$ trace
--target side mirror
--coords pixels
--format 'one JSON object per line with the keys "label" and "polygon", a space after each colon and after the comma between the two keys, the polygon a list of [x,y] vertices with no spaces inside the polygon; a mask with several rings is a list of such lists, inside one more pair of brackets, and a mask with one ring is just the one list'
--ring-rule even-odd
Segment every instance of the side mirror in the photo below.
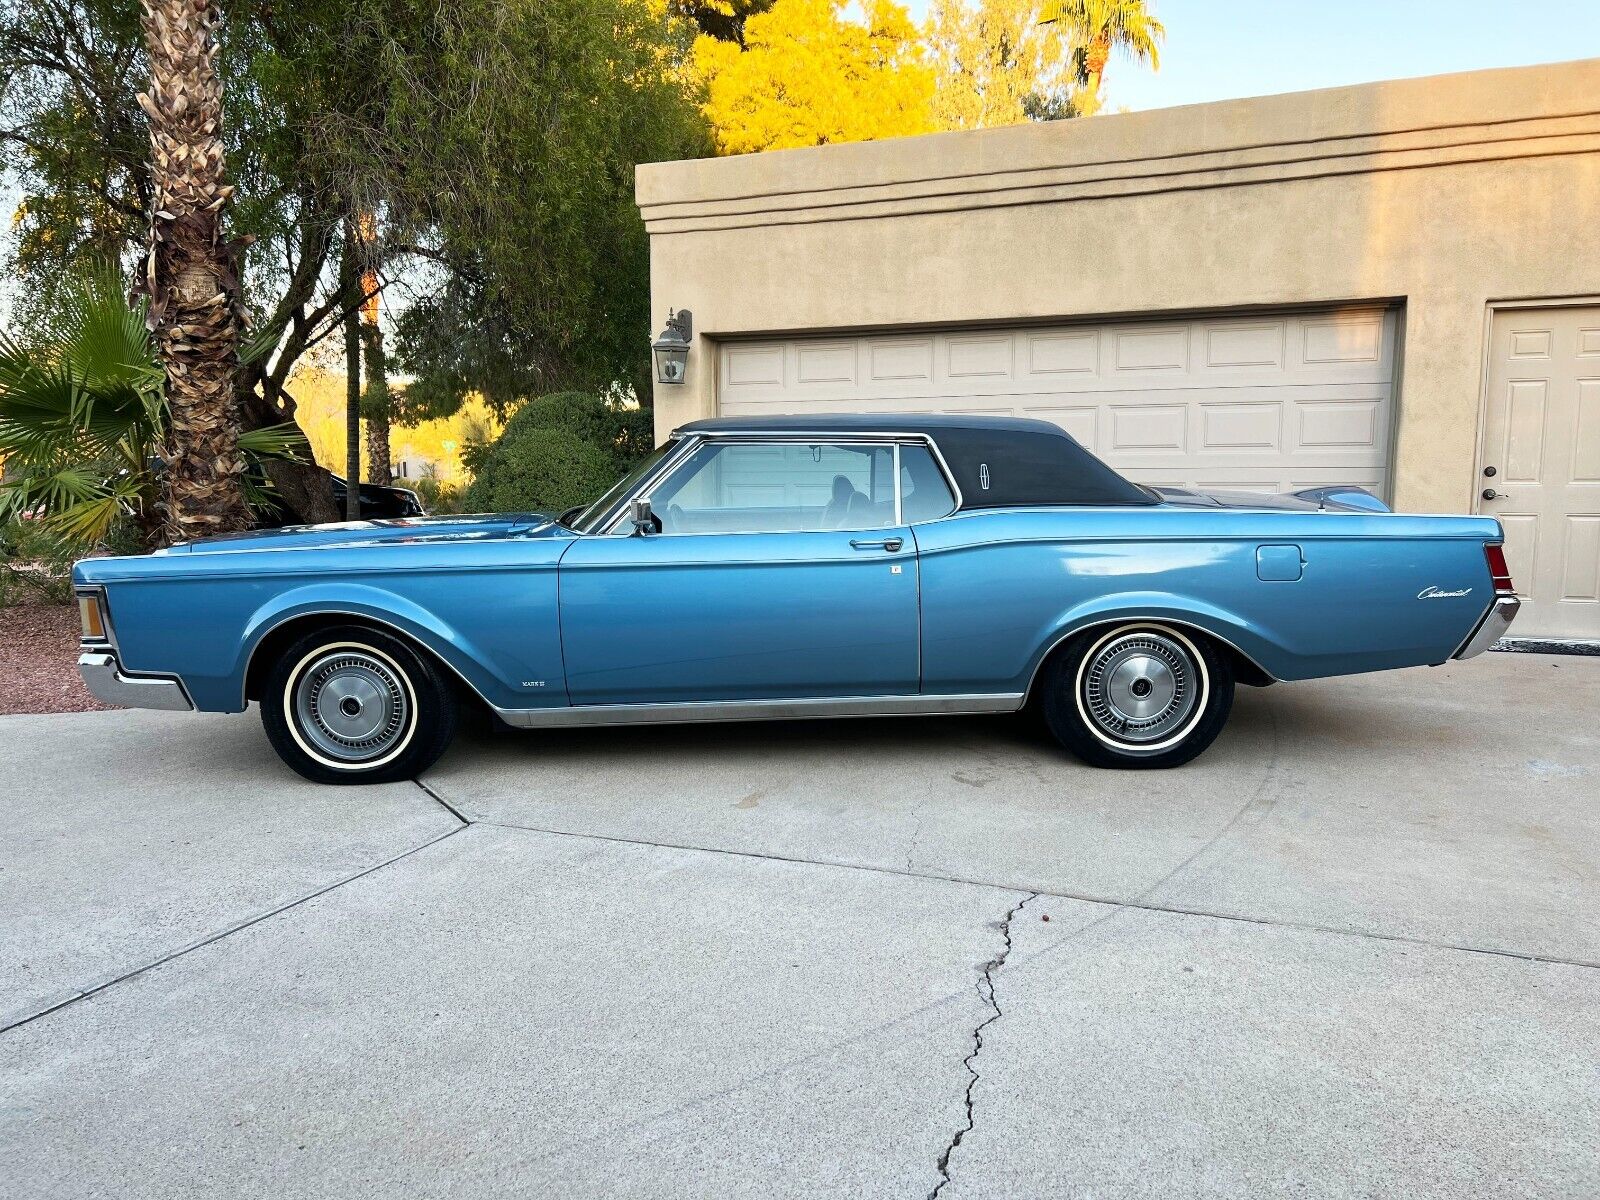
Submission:
{"label": "side mirror", "polygon": [[644,536],[659,532],[661,526],[652,509],[651,500],[647,497],[639,497],[632,500],[630,507],[630,519],[637,535]]}

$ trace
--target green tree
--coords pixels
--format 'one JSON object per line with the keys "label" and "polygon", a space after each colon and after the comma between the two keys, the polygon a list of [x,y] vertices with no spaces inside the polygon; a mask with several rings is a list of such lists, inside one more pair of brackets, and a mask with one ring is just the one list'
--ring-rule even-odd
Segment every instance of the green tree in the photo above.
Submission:
{"label": "green tree", "polygon": [[[238,405],[245,428],[266,427],[294,417],[288,377],[307,356],[335,344],[362,290],[341,285],[337,268],[346,218],[371,212],[378,232],[370,254],[379,285],[392,299],[398,365],[415,375],[413,409],[444,413],[479,386],[501,405],[563,385],[643,384],[648,372],[648,245],[632,197],[632,168],[640,161],[691,156],[709,149],[702,122],[679,81],[690,35],[648,0],[238,0],[228,5],[217,64],[228,106],[224,145],[233,184],[231,228],[242,233],[246,310],[266,351],[241,369]],[[131,259],[150,225],[154,189],[132,84],[147,71],[135,0],[0,0],[0,136],[6,144],[5,166],[24,194],[19,219],[5,240],[24,320],[37,320],[70,267],[96,251]],[[273,476],[292,509],[315,488]]]}
{"label": "green tree", "polygon": [[1084,90],[1077,107],[1088,116],[1100,107],[1100,89],[1109,57],[1113,51],[1120,51],[1139,63],[1148,62],[1154,70],[1159,68],[1159,46],[1165,35],[1165,26],[1149,12],[1146,0],[1059,0],[1047,12],[1045,21],[1063,23],[1071,32],[1076,42],[1072,58],[1073,70]]}

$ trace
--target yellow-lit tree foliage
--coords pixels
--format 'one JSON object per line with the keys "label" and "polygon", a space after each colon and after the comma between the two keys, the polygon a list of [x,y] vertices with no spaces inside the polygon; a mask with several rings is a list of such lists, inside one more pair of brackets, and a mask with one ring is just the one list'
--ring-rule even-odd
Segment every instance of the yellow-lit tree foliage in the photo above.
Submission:
{"label": "yellow-lit tree foliage", "polygon": [[706,91],[704,109],[722,153],[731,154],[921,134],[940,128],[934,113],[935,73],[927,58],[921,35],[905,8],[888,0],[864,0],[862,21],[846,19],[842,0],[778,0],[769,11],[749,16],[744,25],[744,46],[702,35],[694,44],[694,65]]}
{"label": "yellow-lit tree foliage", "polygon": [[1040,0],[932,0],[926,36],[931,60],[938,76],[933,111],[939,129],[980,129],[1072,115],[1074,71],[1070,27],[1063,23],[1041,24],[1043,13]]}

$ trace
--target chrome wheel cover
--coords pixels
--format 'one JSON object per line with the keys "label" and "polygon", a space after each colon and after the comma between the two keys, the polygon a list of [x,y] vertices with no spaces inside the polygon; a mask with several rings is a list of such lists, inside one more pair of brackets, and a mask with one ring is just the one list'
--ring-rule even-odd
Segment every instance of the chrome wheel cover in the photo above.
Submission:
{"label": "chrome wheel cover", "polygon": [[408,736],[412,727],[410,690],[391,662],[358,647],[338,647],[316,656],[301,670],[293,686],[293,714],[297,730],[314,753],[343,764],[365,764],[388,755]]}
{"label": "chrome wheel cover", "polygon": [[1141,629],[1113,634],[1091,649],[1079,674],[1079,707],[1100,739],[1133,751],[1156,751],[1181,738],[1197,719],[1206,688],[1204,670],[1187,639],[1155,629]]}

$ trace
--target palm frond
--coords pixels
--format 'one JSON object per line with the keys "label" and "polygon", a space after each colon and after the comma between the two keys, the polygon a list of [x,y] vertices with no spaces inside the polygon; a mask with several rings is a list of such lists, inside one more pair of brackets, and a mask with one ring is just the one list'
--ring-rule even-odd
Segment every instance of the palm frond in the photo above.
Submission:
{"label": "palm frond", "polygon": [[294,423],[290,422],[259,429],[241,432],[238,443],[241,451],[256,458],[270,458],[296,462],[307,461],[310,457],[310,446],[302,431]]}

